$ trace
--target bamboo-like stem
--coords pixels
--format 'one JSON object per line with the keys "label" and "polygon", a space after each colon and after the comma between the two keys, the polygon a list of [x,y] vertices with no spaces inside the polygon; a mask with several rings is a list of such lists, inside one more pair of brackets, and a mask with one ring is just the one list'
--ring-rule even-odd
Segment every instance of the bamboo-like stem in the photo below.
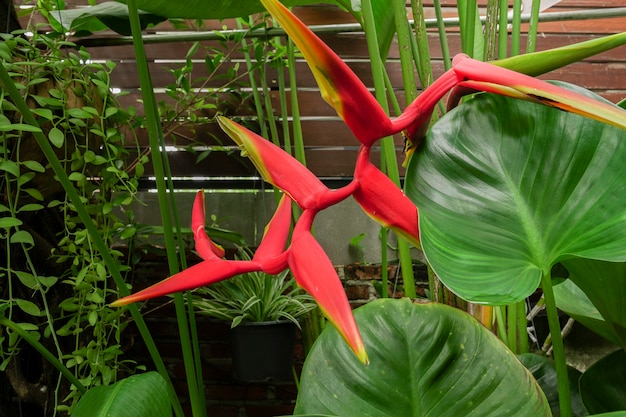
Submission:
{"label": "bamboo-like stem", "polygon": [[[157,187],[159,205],[161,209],[167,255],[170,273],[173,274],[179,271],[179,266],[171,216],[172,206],[168,198],[165,169],[165,159],[162,133],[153,89],[140,27],[138,10],[135,0],[129,0],[128,4],[131,29],[134,41],[134,47],[146,119],[149,140],[151,149]],[[203,394],[201,375],[197,374],[196,364],[191,343],[184,299],[181,293],[176,293],[174,297],[174,301],[179,330],[179,334],[192,412],[193,416],[203,417],[206,411],[201,407],[204,402],[201,398]],[[170,192],[172,200],[174,195]]]}
{"label": "bamboo-like stem", "polygon": [[514,0],[513,5],[513,13],[511,35],[511,55],[516,56],[520,54],[521,50],[521,0]]}
{"label": "bamboo-like stem", "polygon": [[[440,43],[444,63],[444,67],[446,71],[450,69],[452,64],[451,56],[449,50],[445,28],[445,20],[443,17],[441,5],[439,0],[434,0],[434,4],[436,16],[436,25],[437,25]],[[426,19],[424,23],[427,28],[428,26],[428,22]]]}
{"label": "bamboo-like stem", "polygon": [[[371,2],[367,0],[362,1],[364,28],[370,57],[376,97],[380,104],[388,114],[389,108],[386,97],[384,66],[378,48],[378,44],[375,27],[375,22]],[[398,254],[400,261],[402,272],[405,294],[408,298],[416,298],[416,293],[409,244],[402,238],[398,236]],[[395,150],[395,145],[392,137],[388,137],[381,140],[381,157],[384,158],[387,174],[392,181],[398,186],[400,186],[400,182],[398,166]]]}
{"label": "bamboo-like stem", "polygon": [[508,32],[507,28],[508,22],[508,0],[500,0],[499,4],[498,43],[498,59],[502,59],[507,57],[508,53]]}
{"label": "bamboo-like stem", "polygon": [[540,10],[540,0],[532,0],[532,6],[529,25],[527,42],[526,53],[530,53],[535,51],[536,41],[538,26]]}

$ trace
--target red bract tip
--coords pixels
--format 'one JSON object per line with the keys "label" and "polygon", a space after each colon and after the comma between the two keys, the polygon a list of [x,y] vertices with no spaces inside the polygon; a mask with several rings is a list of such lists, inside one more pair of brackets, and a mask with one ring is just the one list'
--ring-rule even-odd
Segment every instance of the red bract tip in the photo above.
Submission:
{"label": "red bract tip", "polygon": [[301,21],[277,0],[260,0],[267,10],[278,22],[298,47],[304,56],[317,82],[324,100],[331,105],[361,143],[370,146],[379,139],[398,132],[394,131],[390,120],[388,116],[367,88],[351,69],[320,39]]}
{"label": "red bract tip", "polygon": [[205,260],[210,260],[225,257],[225,252],[223,248],[212,241],[206,233],[205,226],[205,207],[204,192],[201,190],[197,192],[192,209],[192,228],[196,250],[201,258]]}
{"label": "red bract tip", "polygon": [[388,227],[405,238],[415,246],[420,248],[418,224],[418,209],[413,203],[391,180],[369,161],[368,148],[361,148],[355,171],[355,179],[359,184],[353,194],[354,198],[368,215],[383,226]]}
{"label": "red bract tip", "polygon": [[223,130],[239,145],[245,156],[249,157],[261,175],[266,181],[282,190],[287,194],[303,209],[319,209],[320,201],[325,200],[321,197],[330,191],[316,176],[297,160],[282,149],[269,141],[231,120],[224,117],[218,117],[218,121]]}
{"label": "red bract tip", "polygon": [[218,259],[209,261],[203,261],[143,290],[131,295],[117,300],[110,304],[113,307],[117,307],[162,296],[169,294],[188,290],[212,284],[234,276],[236,275],[260,270],[259,265],[251,261],[234,261]]}
{"label": "red bract tip", "polygon": [[[316,300],[321,310],[342,336],[361,362],[366,364],[369,362],[363,342],[342,284],[329,258],[319,244],[314,238],[308,229],[311,219],[304,219],[302,224],[298,223],[294,232],[292,242],[289,250],[288,260],[290,268],[294,275],[296,282]],[[314,214],[305,212],[302,217]]]}

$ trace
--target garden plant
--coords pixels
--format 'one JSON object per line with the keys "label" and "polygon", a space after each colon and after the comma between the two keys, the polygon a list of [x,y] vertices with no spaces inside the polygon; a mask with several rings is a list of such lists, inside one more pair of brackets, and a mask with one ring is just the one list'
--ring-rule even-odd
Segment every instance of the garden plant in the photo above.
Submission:
{"label": "garden plant", "polygon": [[[538,81],[534,76],[625,42],[623,34],[574,46],[485,63],[462,54],[454,58],[451,68],[416,97],[397,118],[393,118],[339,57],[276,0],[262,0],[263,5],[294,41],[310,65],[324,97],[361,143],[353,180],[345,187],[331,190],[286,151],[225,116],[216,120],[252,161],[263,178],[283,193],[260,245],[250,259],[229,260],[205,233],[204,193],[198,193],[192,215],[192,232],[202,262],[178,272],[160,283],[114,302],[111,308],[128,304],[137,321],[141,316],[131,303],[210,284],[255,270],[274,275],[288,268],[336,328],[324,331],[305,363],[295,415],[401,415],[550,416],[554,410],[533,376],[495,336],[464,312],[434,303],[415,304],[408,300],[380,300],[352,312],[332,264],[311,232],[316,213],[352,196],[367,214],[422,250],[437,277],[456,294],[473,302],[499,306],[519,302],[541,287],[547,308],[558,378],[558,413],[562,415],[626,415],[623,385],[626,317],[619,298],[626,287],[624,268],[626,257],[624,173],[626,111],[577,86]],[[556,307],[557,303],[585,324],[613,340],[622,348],[580,378],[581,396],[586,410],[573,410]],[[372,146],[401,131],[407,140],[407,170],[404,191],[369,160]],[[141,47],[136,1],[128,2],[145,94],[144,101],[161,189],[166,189],[165,176],[159,166],[159,127]],[[111,405],[119,389],[103,387],[90,391],[76,409],[76,415],[91,415]],[[185,356],[194,415],[202,415],[201,372]],[[146,398],[169,388],[152,373],[146,373]],[[367,36],[385,32],[372,25],[371,3],[362,2]],[[552,272],[557,265],[568,270],[568,279],[555,287]],[[83,222],[89,217],[76,194],[66,190]],[[441,100],[447,96],[447,114],[430,126]],[[107,252],[93,226],[85,226],[101,252]],[[129,291],[112,271],[122,297]],[[293,202],[301,209],[292,229]],[[35,137],[43,149],[51,149],[45,138]],[[185,313],[177,311],[181,326],[187,328]],[[172,415],[167,405],[161,404],[159,415]],[[185,308],[182,295],[176,294],[177,309]],[[170,390],[170,399],[177,415],[181,413]],[[19,93],[9,90],[12,100],[19,102]],[[36,122],[25,115],[25,125],[36,126]],[[55,167],[56,176],[64,178],[62,167]],[[9,85],[4,66],[0,76]],[[602,378],[605,369],[618,370]],[[113,260],[102,254],[110,269]]]}

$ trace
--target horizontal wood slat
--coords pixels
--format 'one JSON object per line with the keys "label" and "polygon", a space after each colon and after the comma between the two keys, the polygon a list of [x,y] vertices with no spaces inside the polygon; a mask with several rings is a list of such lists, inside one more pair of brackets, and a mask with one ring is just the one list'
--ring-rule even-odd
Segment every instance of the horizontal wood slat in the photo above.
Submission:
{"label": "horizontal wood slat", "polygon": [[[296,62],[297,91],[302,123],[307,162],[312,171],[320,177],[341,178],[352,175],[358,143],[333,110],[322,99],[309,69],[302,59]],[[249,161],[241,157],[228,137],[220,131],[215,123],[196,123],[178,127],[170,132],[170,126],[165,126],[167,144],[178,146],[179,151],[171,153],[170,164],[175,177],[245,177],[256,176],[256,171]],[[616,103],[626,96],[626,45],[542,76],[545,79],[557,79],[582,85]],[[626,30],[626,17],[575,21],[541,22],[538,29],[537,50],[546,50]],[[140,94],[134,51],[131,45],[89,47],[93,60],[110,60],[116,63],[111,82],[125,94],[118,98],[123,106],[136,106],[141,115]],[[192,42],[146,44],[152,79],[158,100],[173,106],[175,100],[166,94],[165,88],[175,80],[170,71],[180,67]],[[362,31],[321,35],[322,39],[346,61],[369,88],[373,85],[365,38]],[[234,99],[227,93],[217,94],[212,100],[225,114],[250,119],[255,117],[243,55],[238,45],[227,44],[232,59],[216,72],[222,76],[234,65],[240,66],[242,95]],[[354,17],[334,6],[321,5],[296,7],[295,11],[308,25],[323,25],[355,22]],[[563,0],[545,13],[563,11],[626,7],[626,0]],[[400,103],[404,105],[398,48],[394,40],[387,58],[387,69]],[[217,41],[202,41],[203,47],[193,56],[194,62],[191,80],[209,76],[203,62],[205,56],[211,49],[221,47]],[[428,37],[435,74],[439,76],[445,70],[438,35],[434,29],[430,29]],[[277,70],[268,68],[265,78],[270,88],[269,96],[275,116],[281,116]],[[454,54],[461,52],[461,40],[457,28],[451,27],[446,29],[450,52]],[[197,154],[179,150],[194,145],[199,150],[214,149],[207,158],[196,165]],[[140,128],[126,134],[128,138],[138,137],[140,147],[148,147],[146,132]],[[165,22],[145,33],[170,33],[177,30],[171,23]],[[445,16],[455,16],[457,1],[441,0]],[[206,21],[207,29],[220,29],[224,24],[235,28],[233,19],[220,22]],[[425,18],[434,18],[433,1],[425,0]],[[224,83],[224,78],[214,78],[204,86],[219,89]],[[68,8],[83,6],[86,0],[65,0]],[[216,110],[208,109],[198,113],[201,118],[209,119],[214,116]],[[402,137],[398,136],[395,140],[401,162]],[[91,37],[118,37],[111,31]],[[486,7],[487,0],[478,0],[480,8]],[[152,175],[152,169],[148,167],[145,175]],[[219,146],[227,146],[228,151],[220,150]],[[289,103],[291,91],[285,92]],[[522,35],[522,46],[527,42]],[[407,1],[407,13],[411,5]],[[378,160],[376,152],[372,160]]]}

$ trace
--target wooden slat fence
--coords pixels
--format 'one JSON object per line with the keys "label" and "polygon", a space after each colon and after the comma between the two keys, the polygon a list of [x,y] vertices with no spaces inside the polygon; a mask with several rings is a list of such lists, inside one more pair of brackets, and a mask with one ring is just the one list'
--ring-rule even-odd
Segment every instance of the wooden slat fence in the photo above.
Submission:
{"label": "wooden slat fence", "polygon": [[[313,172],[326,180],[344,180],[350,177],[353,170],[358,143],[332,110],[321,98],[313,78],[305,62],[298,59],[295,68],[307,163]],[[231,187],[241,183],[232,179],[256,177],[256,171],[247,160],[240,157],[230,141],[211,120],[215,112],[207,109],[196,114],[208,122],[173,127],[166,124],[167,143],[181,147],[193,145],[203,150],[226,144],[226,149],[212,151],[207,158],[196,164],[196,155],[185,151],[172,152],[170,161],[174,176],[178,178],[230,178],[221,184]],[[626,96],[626,47],[621,47],[542,76],[546,79],[558,79],[582,85],[616,103]],[[540,23],[536,50],[544,50],[626,30],[626,17],[589,20]],[[117,64],[112,76],[112,85],[125,93],[119,100],[125,106],[133,105],[141,112],[139,84],[134,53],[131,45],[88,47],[94,60],[111,60]],[[146,45],[152,78],[158,100],[172,104],[176,102],[165,93],[165,88],[174,81],[173,71],[184,64],[191,42],[151,44]],[[360,31],[320,35],[343,58],[368,86],[373,86],[364,34]],[[245,118],[254,126],[255,111],[252,107],[248,77],[243,74],[241,95],[235,92],[218,94],[211,99],[226,115]],[[350,15],[332,6],[302,6],[294,10],[309,25],[323,25],[355,22]],[[564,0],[547,12],[626,7],[626,0]],[[242,74],[246,62],[238,44],[226,43],[225,48],[233,48],[231,57],[203,87],[208,88],[219,88],[224,85],[226,72],[238,65]],[[193,57],[193,70],[190,80],[208,76],[204,60],[211,48],[223,48],[218,41],[203,41],[202,46]],[[401,88],[402,84],[397,46],[394,41],[387,60],[387,69],[402,104]],[[267,66],[265,76],[275,116],[281,116],[279,99],[277,70]],[[443,72],[444,65],[437,33],[431,29],[429,39],[436,76]],[[452,55],[461,51],[460,35],[457,28],[448,27],[447,38]],[[145,33],[173,33],[179,30],[167,21]],[[450,18],[456,15],[456,1],[444,0],[444,14]],[[208,22],[205,29],[219,29],[224,25],[235,29],[234,21]],[[135,133],[142,147],[147,147],[146,132],[139,128]],[[434,18],[433,5],[426,2],[426,18]],[[402,139],[398,136],[395,140],[401,162]],[[86,1],[66,1],[69,7],[78,7]],[[113,33],[95,34],[94,37],[116,37]],[[215,180],[204,187],[219,186],[220,182]],[[259,181],[246,184],[258,187]],[[201,182],[193,182],[192,187],[197,188]],[[478,2],[485,7],[486,0]],[[152,175],[149,168],[145,175]],[[288,100],[291,91],[287,90]]]}

